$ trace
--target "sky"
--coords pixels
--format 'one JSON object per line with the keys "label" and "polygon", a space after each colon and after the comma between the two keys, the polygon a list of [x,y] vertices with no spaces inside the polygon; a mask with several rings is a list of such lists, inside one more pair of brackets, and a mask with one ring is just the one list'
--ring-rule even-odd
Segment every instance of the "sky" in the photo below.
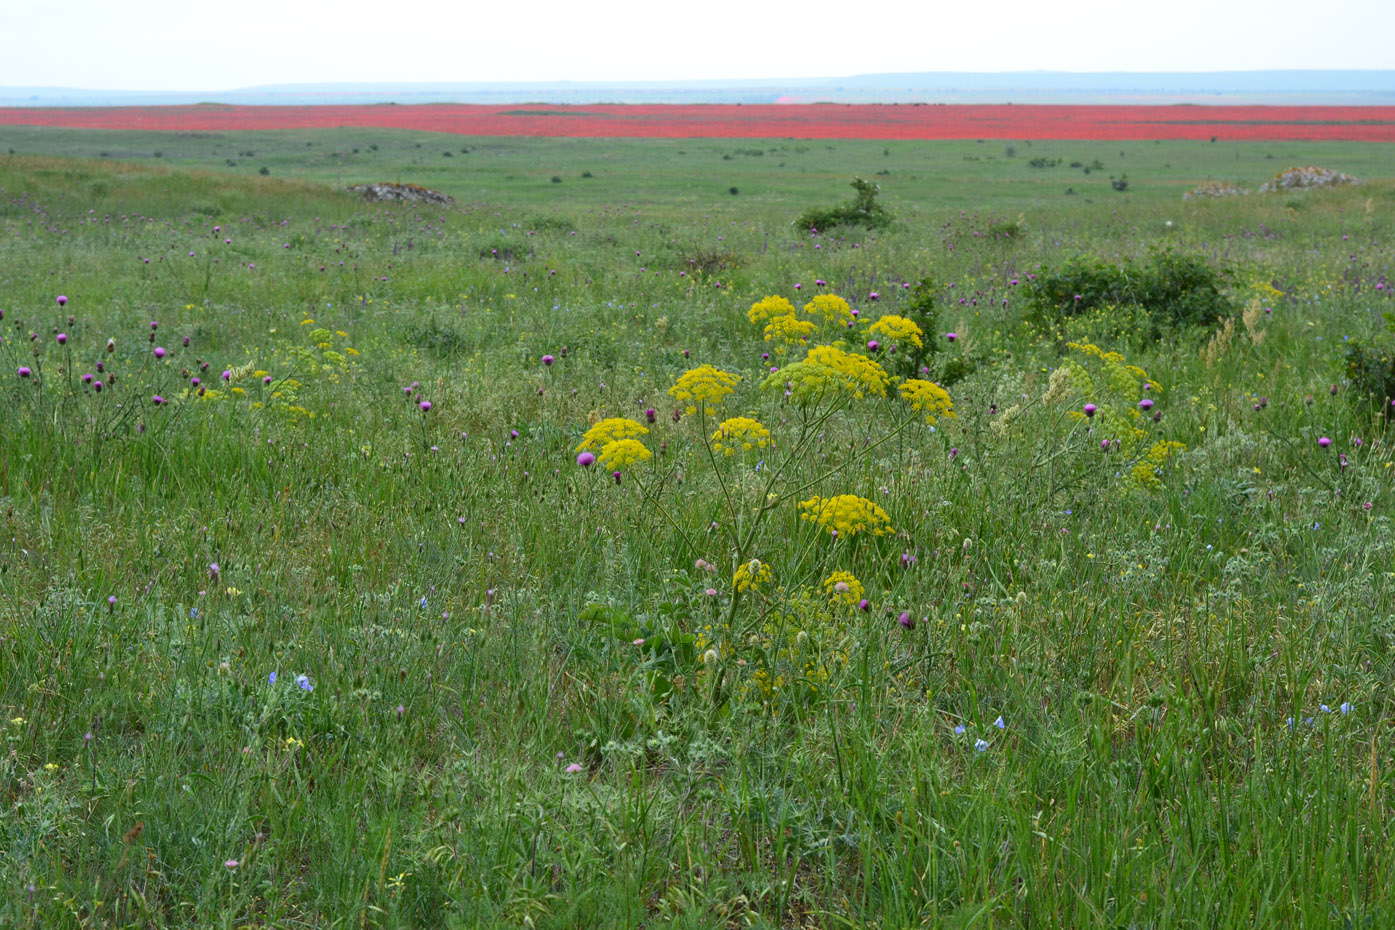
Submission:
{"label": "sky", "polygon": [[0,0],[0,34],[9,34],[0,63],[0,86],[67,87],[114,90],[228,90],[266,84],[343,82],[628,81],[812,77],[913,71],[1220,71],[1277,69],[1395,69],[1395,3],[1390,0],[1071,0],[1065,3],[1042,0],[870,0],[863,2],[720,0],[674,3],[651,0],[484,0],[233,0]]}

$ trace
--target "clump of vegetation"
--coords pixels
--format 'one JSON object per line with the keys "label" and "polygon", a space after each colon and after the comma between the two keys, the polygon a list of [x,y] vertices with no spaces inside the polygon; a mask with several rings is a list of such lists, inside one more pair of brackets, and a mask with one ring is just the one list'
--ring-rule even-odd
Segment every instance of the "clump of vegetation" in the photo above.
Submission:
{"label": "clump of vegetation", "polygon": [[824,231],[839,226],[853,226],[874,229],[887,227],[895,216],[876,200],[880,192],[879,185],[856,176],[851,183],[856,195],[852,200],[830,208],[816,208],[805,211],[796,222],[800,228]]}
{"label": "clump of vegetation", "polygon": [[1382,315],[1386,325],[1385,331],[1368,340],[1354,339],[1344,343],[1341,366],[1350,386],[1349,396],[1358,406],[1374,409],[1387,418],[1395,417],[1395,319],[1395,313],[1387,311]]}
{"label": "clump of vegetation", "polygon": [[1155,339],[1168,329],[1180,329],[1210,323],[1234,313],[1234,302],[1225,290],[1226,270],[1217,268],[1198,255],[1155,249],[1144,260],[1112,263],[1090,255],[1077,255],[1054,267],[1044,267],[1026,287],[1029,306],[1039,322],[1052,322],[1107,308],[1134,306],[1142,308],[1151,324],[1150,336]]}

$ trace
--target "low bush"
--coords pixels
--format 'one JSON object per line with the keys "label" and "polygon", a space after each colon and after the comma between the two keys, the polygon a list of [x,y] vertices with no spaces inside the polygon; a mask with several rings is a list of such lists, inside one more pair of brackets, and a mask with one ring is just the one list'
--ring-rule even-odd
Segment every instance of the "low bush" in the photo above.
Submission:
{"label": "low bush", "polygon": [[1202,256],[1155,249],[1144,260],[1114,264],[1090,255],[1078,255],[1053,268],[1044,267],[1025,289],[1029,306],[1038,323],[1050,325],[1071,317],[1108,308],[1133,305],[1143,308],[1151,325],[1150,338],[1156,338],[1168,330],[1208,324],[1235,312],[1234,302],[1225,291],[1226,269],[1210,265]]}
{"label": "low bush", "polygon": [[856,193],[852,200],[830,208],[815,208],[805,211],[795,223],[801,228],[824,231],[839,226],[858,226],[871,229],[883,228],[891,223],[894,216],[876,199],[880,191],[879,185],[855,176],[851,184]]}

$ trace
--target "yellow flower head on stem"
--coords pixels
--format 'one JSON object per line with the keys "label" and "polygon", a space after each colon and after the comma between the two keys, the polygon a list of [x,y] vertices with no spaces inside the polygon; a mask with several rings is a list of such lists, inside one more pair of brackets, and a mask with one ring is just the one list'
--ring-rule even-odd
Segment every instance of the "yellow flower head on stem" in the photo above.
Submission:
{"label": "yellow flower head on stem", "polygon": [[847,571],[835,571],[823,581],[823,590],[833,603],[855,606],[860,602],[864,593],[864,587],[856,577]]}
{"label": "yellow flower head on stem", "polygon": [[750,322],[755,325],[767,324],[781,317],[794,317],[796,313],[796,308],[790,301],[780,296],[767,296],[762,300],[752,305],[747,315]]}
{"label": "yellow flower head on stem", "polygon": [[773,572],[769,565],[764,563],[757,559],[752,560],[739,566],[733,576],[733,585],[738,592],[752,591],[756,592],[773,580]]}
{"label": "yellow flower head on stem", "polygon": [[632,465],[644,462],[651,458],[651,453],[640,441],[630,438],[625,438],[612,441],[603,446],[598,456],[600,462],[607,469],[618,471]]}
{"label": "yellow flower head on stem", "polygon": [[741,377],[721,370],[709,365],[701,365],[682,374],[667,392],[678,401],[687,404],[688,415],[696,414],[700,406],[708,415],[715,415],[716,407],[726,395],[731,394]]}
{"label": "yellow flower head on stem", "polygon": [[604,446],[614,441],[622,439],[630,439],[647,434],[649,429],[636,421],[626,418],[607,418],[599,421],[588,429],[583,436],[583,440],[575,451],[579,452]]}
{"label": "yellow flower head on stem", "polygon": [[953,409],[952,399],[945,389],[930,381],[918,379],[909,379],[901,383],[898,389],[900,396],[911,404],[913,411],[925,414],[926,422],[934,426],[939,417],[958,418]]}
{"label": "yellow flower head on stem", "polygon": [[756,448],[763,448],[770,444],[770,433],[760,422],[747,417],[737,417],[724,420],[710,438],[714,450],[731,456],[739,451],[749,451]]}
{"label": "yellow flower head on stem", "polygon": [[850,306],[845,299],[832,294],[821,294],[816,296],[802,308],[804,314],[819,323],[820,327],[845,327],[853,318]]}
{"label": "yellow flower head on stem", "polygon": [[923,332],[917,324],[911,320],[897,315],[888,315],[879,319],[869,327],[869,332],[877,335],[891,343],[904,346],[909,345],[919,348],[923,348]]}
{"label": "yellow flower head on stem", "polygon": [[865,530],[879,537],[892,531],[888,515],[882,508],[870,500],[854,495],[847,494],[826,498],[815,496],[798,504],[802,519],[809,521],[840,537],[847,538]]}

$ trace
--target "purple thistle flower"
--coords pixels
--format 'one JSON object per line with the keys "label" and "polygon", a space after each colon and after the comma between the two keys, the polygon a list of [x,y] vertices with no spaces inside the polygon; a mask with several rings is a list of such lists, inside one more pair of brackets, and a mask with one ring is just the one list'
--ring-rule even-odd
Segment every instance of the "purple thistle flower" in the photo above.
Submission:
{"label": "purple thistle flower", "polygon": [[164,403],[164,399],[159,395],[154,395],[152,399],[153,403],[158,406]]}
{"label": "purple thistle flower", "polygon": [[419,405],[420,410],[424,413],[428,412],[432,409],[432,405],[430,401],[422,400]]}
{"label": "purple thistle flower", "polygon": [[67,341],[67,337],[66,333],[57,333],[56,340],[59,345],[64,345]]}
{"label": "purple thistle flower", "polygon": [[1097,406],[1091,403],[1087,403],[1082,410],[1087,417],[1093,417],[1097,411]]}
{"label": "purple thistle flower", "polygon": [[28,378],[33,374],[30,368],[26,366],[19,366],[17,373],[19,378]]}
{"label": "purple thistle flower", "polygon": [[1329,438],[1324,436],[1319,438],[1318,445],[1323,448],[1327,448],[1332,444],[1332,440]]}
{"label": "purple thistle flower", "polygon": [[954,332],[946,332],[946,338],[949,342],[953,342],[957,340],[958,334]]}
{"label": "purple thistle flower", "polygon": [[1148,398],[1143,398],[1138,403],[1139,408],[1144,411],[1148,411],[1154,406],[1154,402]]}
{"label": "purple thistle flower", "polygon": [[61,307],[66,305],[68,302],[68,298],[64,295],[59,294],[56,299],[57,304]]}
{"label": "purple thistle flower", "polygon": [[590,451],[584,451],[577,456],[577,464],[582,467],[589,467],[595,463],[595,457]]}
{"label": "purple thistle flower", "polygon": [[870,610],[870,602],[866,598],[862,598],[857,605],[859,610],[866,611]]}
{"label": "purple thistle flower", "polygon": [[546,366],[550,366],[554,363],[555,359],[553,355],[547,354],[541,357],[542,363]]}
{"label": "purple thistle flower", "polygon": [[878,341],[874,340],[869,340],[867,343],[867,349],[873,352],[877,351],[880,347]]}
{"label": "purple thistle flower", "polygon": [[166,357],[166,350],[162,347],[157,346],[154,350],[154,354],[157,359],[162,359]]}

